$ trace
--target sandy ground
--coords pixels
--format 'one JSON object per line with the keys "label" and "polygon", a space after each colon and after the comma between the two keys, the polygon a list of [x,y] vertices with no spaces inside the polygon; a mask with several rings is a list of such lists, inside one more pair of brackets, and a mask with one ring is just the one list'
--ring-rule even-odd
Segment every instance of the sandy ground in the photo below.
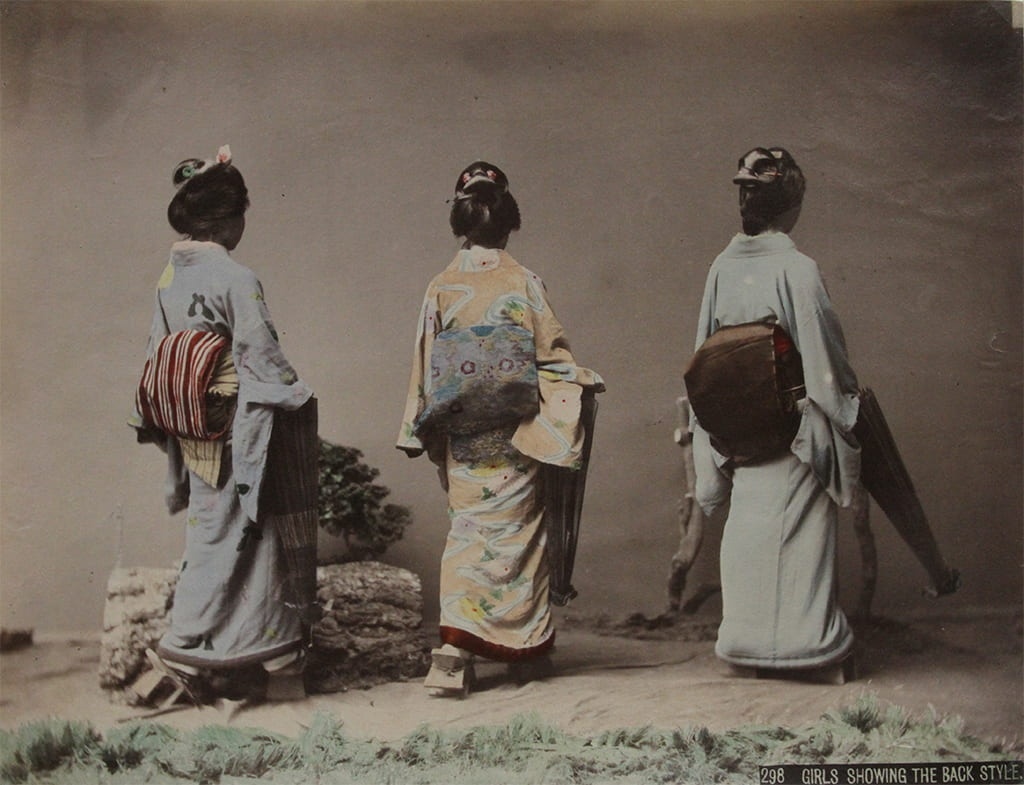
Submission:
{"label": "sandy ground", "polygon": [[[234,716],[231,723],[296,736],[316,712],[327,711],[340,718],[353,737],[389,740],[403,737],[425,723],[441,729],[503,723],[518,714],[533,713],[571,733],[585,735],[612,728],[650,726],[662,728],[705,726],[714,731],[764,722],[794,727],[813,722],[831,708],[852,703],[865,694],[874,694],[881,704],[898,704],[916,715],[931,712],[962,717],[966,734],[1022,748],[1023,734],[1021,614],[987,611],[956,618],[926,617],[906,623],[885,622],[860,631],[860,678],[843,686],[736,677],[714,657],[712,640],[713,624],[628,636],[566,618],[559,633],[553,677],[519,687],[506,679],[504,668],[491,663],[478,667],[478,689],[465,700],[432,696],[419,682],[391,683],[371,688],[249,708]],[[99,641],[42,639],[31,647],[0,656],[0,726],[7,729],[49,716],[90,721],[101,732],[140,712],[111,702],[98,685]],[[184,730],[225,721],[215,707],[174,711],[155,720]]]}

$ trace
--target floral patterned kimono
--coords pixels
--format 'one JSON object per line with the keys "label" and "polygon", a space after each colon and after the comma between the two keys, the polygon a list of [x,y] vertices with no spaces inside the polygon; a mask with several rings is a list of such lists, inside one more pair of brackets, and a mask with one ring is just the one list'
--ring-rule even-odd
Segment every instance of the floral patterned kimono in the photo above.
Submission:
{"label": "floral patterned kimono", "polygon": [[260,662],[291,652],[302,644],[303,631],[300,616],[289,603],[285,544],[274,527],[273,500],[263,489],[277,410],[297,413],[315,404],[311,390],[297,375],[280,348],[260,284],[253,272],[233,260],[225,248],[213,242],[183,241],[173,245],[170,260],[158,284],[148,352],[151,357],[160,339],[187,330],[216,333],[227,338],[231,353],[226,352],[212,382],[238,395],[232,425],[222,438],[205,442],[153,434],[136,411],[129,424],[139,429],[139,440],[161,440],[168,456],[167,503],[172,514],[187,506],[186,544],[172,606],[170,627],[159,643],[158,654],[172,661],[199,667],[222,668]]}
{"label": "floral patterned kimono", "polygon": [[[538,485],[541,463],[567,467],[579,467],[584,434],[579,417],[583,388],[604,386],[596,374],[575,364],[562,328],[550,307],[542,280],[518,264],[506,251],[475,247],[460,251],[448,268],[429,283],[419,321],[407,404],[397,446],[414,457],[425,451],[440,468],[448,492],[450,527],[441,565],[440,587],[441,641],[491,659],[511,662],[545,653],[555,642],[549,600],[549,570],[545,554],[546,536],[542,521],[544,509]],[[467,435],[423,430],[418,423],[439,393],[430,361],[436,338],[442,331],[481,326],[513,326],[527,331],[533,338],[539,393],[539,408],[519,420]]]}

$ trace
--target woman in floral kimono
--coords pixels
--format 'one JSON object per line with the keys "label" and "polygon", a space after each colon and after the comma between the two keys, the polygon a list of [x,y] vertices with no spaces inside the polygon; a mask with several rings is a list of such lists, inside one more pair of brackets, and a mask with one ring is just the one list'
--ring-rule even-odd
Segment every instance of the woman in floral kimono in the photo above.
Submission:
{"label": "woman in floral kimono", "polygon": [[414,457],[426,452],[437,467],[448,496],[450,525],[440,573],[440,649],[436,649],[425,686],[465,694],[472,680],[473,655],[507,663],[520,680],[549,672],[554,635],[549,597],[549,568],[545,554],[544,507],[539,485],[542,464],[579,468],[585,436],[580,417],[584,387],[601,388],[598,375],[576,365],[562,327],[549,305],[543,281],[504,251],[511,232],[520,228],[520,214],[503,171],[481,160],[467,167],[458,178],[450,219],[454,234],[465,242],[449,266],[432,280],[426,292],[418,326],[408,398],[397,447]]}
{"label": "woman in floral kimono", "polygon": [[209,686],[211,676],[255,666],[281,677],[301,678],[301,648],[315,609],[316,400],[283,354],[257,276],[230,256],[244,233],[248,194],[243,178],[231,162],[230,149],[222,147],[215,161],[185,160],[174,171],[175,196],[168,208],[169,224],[185,238],[172,246],[168,263],[158,283],[146,362],[132,421],[141,442],[157,442],[168,455],[167,505],[172,514],[187,508],[186,542],[167,629],[156,650],[147,652],[151,665],[181,687]]}

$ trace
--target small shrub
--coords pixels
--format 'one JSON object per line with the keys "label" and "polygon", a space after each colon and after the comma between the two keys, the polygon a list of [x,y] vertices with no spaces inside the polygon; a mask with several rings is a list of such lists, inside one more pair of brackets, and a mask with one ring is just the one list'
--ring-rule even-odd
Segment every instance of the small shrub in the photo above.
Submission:
{"label": "small shrub", "polygon": [[376,558],[382,555],[389,546],[402,538],[405,529],[412,521],[411,511],[405,506],[383,503],[391,489],[376,483],[380,471],[364,463],[362,451],[320,439],[318,512],[320,525],[327,532],[343,539],[347,550],[342,561],[356,561]]}

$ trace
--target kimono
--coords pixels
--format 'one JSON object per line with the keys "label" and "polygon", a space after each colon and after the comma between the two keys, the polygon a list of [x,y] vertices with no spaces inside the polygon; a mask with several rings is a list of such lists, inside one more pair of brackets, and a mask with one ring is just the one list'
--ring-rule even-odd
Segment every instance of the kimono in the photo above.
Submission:
{"label": "kimono", "polygon": [[736,235],[710,268],[700,311],[696,347],[720,327],[759,321],[775,321],[791,338],[802,358],[806,395],[799,403],[800,423],[787,453],[759,463],[737,467],[711,446],[709,435],[695,417],[691,423],[696,474],[696,499],[708,515],[727,500],[730,505],[720,552],[723,614],[715,650],[720,659],[739,666],[773,668],[805,668],[826,666],[841,659],[850,651],[854,637],[837,600],[836,571],[837,507],[849,505],[860,474],[860,449],[852,433],[859,407],[857,379],[849,364],[842,330],[814,261],[799,252],[786,233],[770,232],[756,236]]}
{"label": "kimono", "polygon": [[303,626],[296,609],[288,606],[286,551],[267,511],[267,493],[262,494],[276,411],[296,412],[315,403],[311,390],[298,376],[281,351],[259,281],[252,271],[234,261],[223,246],[212,242],[182,241],[173,245],[169,262],[157,285],[155,311],[149,339],[148,356],[152,357],[161,338],[187,330],[219,333],[229,345],[210,385],[238,395],[232,420],[224,437],[204,442],[152,432],[137,411],[129,423],[138,429],[140,442],[154,440],[162,445],[168,456],[167,501],[171,514],[187,506],[186,541],[167,631],[158,645],[159,654],[169,660],[199,667],[222,668],[261,662],[293,651],[302,644]]}
{"label": "kimono", "polygon": [[[428,285],[420,315],[406,407],[397,446],[413,457],[426,452],[438,468],[448,495],[450,525],[440,566],[440,640],[484,657],[510,662],[543,654],[554,644],[554,633],[549,598],[549,567],[546,559],[543,498],[539,486],[541,464],[579,468],[585,433],[580,418],[583,388],[602,388],[598,375],[576,365],[562,327],[550,307],[543,282],[536,274],[518,264],[506,251],[474,247],[460,251],[450,265]],[[422,427],[423,417],[440,395],[437,368],[431,365],[432,350],[441,331],[501,326],[517,328],[532,337],[538,397],[536,410],[516,420],[473,433],[455,433]]]}

